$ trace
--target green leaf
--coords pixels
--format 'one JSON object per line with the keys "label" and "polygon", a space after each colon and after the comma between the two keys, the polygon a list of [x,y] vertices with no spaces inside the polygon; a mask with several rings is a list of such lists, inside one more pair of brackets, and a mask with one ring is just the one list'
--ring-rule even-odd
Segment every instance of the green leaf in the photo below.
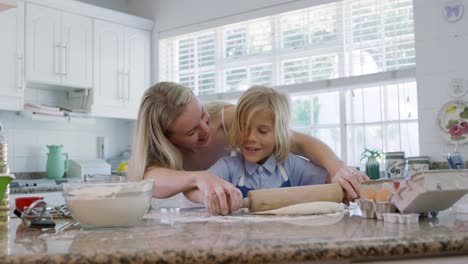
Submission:
{"label": "green leaf", "polygon": [[374,158],[381,158],[382,156],[382,154],[380,150],[376,149],[372,150],[365,148],[361,155],[361,161],[365,159]]}
{"label": "green leaf", "polygon": [[452,136],[451,137],[450,139],[453,141],[460,141],[465,140],[466,137],[465,136],[459,137],[461,138],[456,138]]}
{"label": "green leaf", "polygon": [[463,112],[460,113],[459,116],[464,119],[467,119],[468,117],[468,107],[465,107]]}
{"label": "green leaf", "polygon": [[459,121],[457,120],[449,120],[446,127],[444,128],[449,129],[454,125],[458,125],[459,123]]}

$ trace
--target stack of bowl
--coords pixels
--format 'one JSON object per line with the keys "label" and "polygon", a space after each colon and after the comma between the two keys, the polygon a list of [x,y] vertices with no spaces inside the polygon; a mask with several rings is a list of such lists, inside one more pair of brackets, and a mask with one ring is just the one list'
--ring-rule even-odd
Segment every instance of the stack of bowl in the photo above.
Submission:
{"label": "stack of bowl", "polygon": [[8,174],[9,172],[9,170],[7,160],[7,145],[1,138],[3,136],[0,136],[0,170],[0,174]]}
{"label": "stack of bowl", "polygon": [[14,175],[0,174],[0,227],[6,226],[8,224],[9,216],[9,183],[14,179],[15,179]]}
{"label": "stack of bowl", "polygon": [[0,202],[0,227],[7,226],[9,218],[9,189],[7,185],[3,198]]}
{"label": "stack of bowl", "polygon": [[[1,197],[0,204],[0,256],[3,255],[7,255],[8,253],[8,248],[9,234],[8,230],[9,216],[9,200],[8,198],[9,194],[9,189],[7,185],[3,196],[3,198],[1,194],[2,190],[0,190],[0,199]],[[0,189],[2,189],[1,185]]]}

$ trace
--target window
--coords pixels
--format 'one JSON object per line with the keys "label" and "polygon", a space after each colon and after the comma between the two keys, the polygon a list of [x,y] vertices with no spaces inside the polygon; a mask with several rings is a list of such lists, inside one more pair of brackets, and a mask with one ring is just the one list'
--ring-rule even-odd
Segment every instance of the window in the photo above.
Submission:
{"label": "window", "polygon": [[359,164],[360,153],[364,147],[389,151],[405,151],[407,156],[415,156],[419,155],[418,134],[417,97],[417,90],[415,82],[402,82],[394,84],[377,86],[359,89],[351,89],[346,91],[347,107],[346,125],[348,146],[348,153],[349,161],[354,164]]}
{"label": "window", "polygon": [[160,40],[160,79],[178,82],[191,88],[203,100],[219,99],[234,100],[246,89],[253,85],[273,86],[288,93],[292,98],[293,116],[292,125],[295,130],[316,136],[330,145],[340,157],[355,165],[360,164],[360,155],[364,148],[377,148],[384,151],[404,150],[407,156],[419,155],[417,104],[415,76],[414,24],[412,0],[346,0],[279,14]]}

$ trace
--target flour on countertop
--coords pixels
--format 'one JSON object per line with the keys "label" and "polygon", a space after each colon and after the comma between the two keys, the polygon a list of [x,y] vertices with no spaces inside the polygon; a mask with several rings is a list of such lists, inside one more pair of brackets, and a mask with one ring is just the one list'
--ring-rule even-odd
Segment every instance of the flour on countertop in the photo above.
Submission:
{"label": "flour on countertop", "polygon": [[186,223],[201,222],[218,222],[222,223],[239,222],[259,223],[260,222],[284,222],[302,225],[312,225],[316,226],[333,224],[341,220],[345,216],[345,211],[328,214],[316,215],[292,216],[264,215],[254,215],[249,213],[247,209],[242,209],[228,216],[214,216],[209,214],[203,210],[199,210],[173,208],[169,210],[165,209],[160,209],[160,211],[147,213],[143,218],[146,219],[160,219],[161,223],[166,224]]}

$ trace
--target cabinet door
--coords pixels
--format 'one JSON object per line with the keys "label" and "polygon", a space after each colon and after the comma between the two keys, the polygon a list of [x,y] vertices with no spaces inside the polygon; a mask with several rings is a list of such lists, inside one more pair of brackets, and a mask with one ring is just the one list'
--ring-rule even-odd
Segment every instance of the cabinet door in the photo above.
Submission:
{"label": "cabinet door", "polygon": [[23,107],[22,102],[22,98],[24,90],[23,53],[22,55],[23,45],[23,25],[22,21],[24,11],[23,7],[20,3],[17,8],[15,8],[0,12],[0,31],[2,35],[2,41],[0,41],[0,109],[7,110],[21,110]]}
{"label": "cabinet door", "polygon": [[129,114],[136,118],[141,98],[144,92],[150,86],[150,36],[149,32],[137,29],[130,28],[126,28],[125,39],[125,55],[124,96],[127,106]]}
{"label": "cabinet door", "polygon": [[65,12],[62,12],[61,21],[62,28],[61,35],[61,67],[60,72],[62,76],[62,85],[71,86],[83,88],[92,88],[92,18],[81,16]]}
{"label": "cabinet door", "polygon": [[56,10],[49,8],[32,4],[27,4],[26,9],[26,80],[41,83],[56,84],[60,83],[60,44],[60,12]]}
{"label": "cabinet door", "polygon": [[94,20],[94,78],[93,103],[97,106],[109,106],[116,107],[119,111],[123,104],[123,47],[124,27],[120,25],[98,20]]}

